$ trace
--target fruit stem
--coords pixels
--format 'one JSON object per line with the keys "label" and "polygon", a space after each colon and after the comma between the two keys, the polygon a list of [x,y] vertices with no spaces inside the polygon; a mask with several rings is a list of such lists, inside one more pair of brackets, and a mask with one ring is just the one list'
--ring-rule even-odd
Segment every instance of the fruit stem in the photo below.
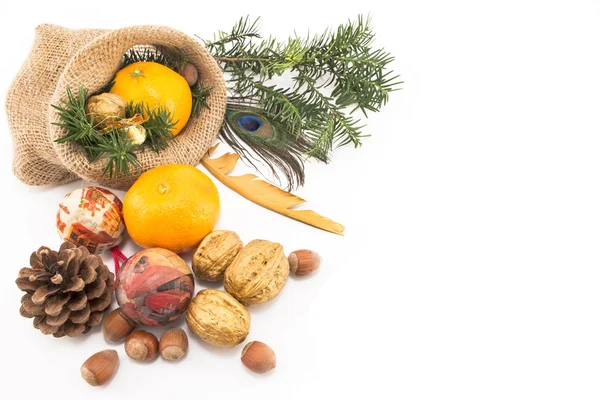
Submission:
{"label": "fruit stem", "polygon": [[144,77],[143,73],[141,68],[138,68],[131,72],[130,76],[133,78],[140,77]]}

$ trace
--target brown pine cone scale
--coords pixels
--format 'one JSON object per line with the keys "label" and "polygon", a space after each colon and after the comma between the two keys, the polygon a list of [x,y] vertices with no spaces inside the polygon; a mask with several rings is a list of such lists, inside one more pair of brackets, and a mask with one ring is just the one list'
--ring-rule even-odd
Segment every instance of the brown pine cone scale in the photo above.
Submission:
{"label": "brown pine cone scale", "polygon": [[33,326],[44,334],[51,334],[56,337],[75,336],[89,332],[91,328],[100,324],[104,313],[110,306],[114,289],[114,275],[103,262],[100,256],[91,254],[85,247],[80,247],[65,241],[57,252],[42,246],[30,256],[30,268],[21,268],[15,283],[25,294],[21,300],[20,314],[27,318],[33,318]]}

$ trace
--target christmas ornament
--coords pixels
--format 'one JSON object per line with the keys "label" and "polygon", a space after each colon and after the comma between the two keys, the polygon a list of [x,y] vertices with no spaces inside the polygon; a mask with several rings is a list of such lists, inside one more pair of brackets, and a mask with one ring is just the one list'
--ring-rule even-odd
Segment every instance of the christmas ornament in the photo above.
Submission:
{"label": "christmas ornament", "polygon": [[59,207],[56,218],[56,225],[60,237],[79,246],[85,246],[91,253],[99,254],[109,248],[119,244],[124,227],[122,212],[122,203],[116,195],[105,189],[98,187],[87,187],[81,189],[77,189],[65,196]]}
{"label": "christmas ornament", "polygon": [[163,326],[179,317],[187,308],[193,295],[194,287],[194,282],[191,269],[183,259],[171,251],[159,248],[151,248],[140,251],[126,261],[120,269],[116,292],[116,298],[124,314],[135,322],[148,326]]}
{"label": "christmas ornament", "polygon": [[78,247],[69,242],[64,242],[58,252],[42,246],[30,256],[30,268],[22,268],[16,281],[17,287],[27,293],[21,298],[20,314],[27,318],[34,318],[33,325],[44,334],[52,334],[56,337],[73,336],[86,333],[101,322],[104,312],[109,308],[114,290],[114,275],[103,262],[100,256],[91,254],[85,246]]}

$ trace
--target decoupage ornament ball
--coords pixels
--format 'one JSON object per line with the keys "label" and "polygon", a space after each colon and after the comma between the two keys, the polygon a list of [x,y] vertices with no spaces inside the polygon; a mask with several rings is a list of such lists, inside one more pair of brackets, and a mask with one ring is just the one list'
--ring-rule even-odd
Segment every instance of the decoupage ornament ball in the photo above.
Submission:
{"label": "decoupage ornament ball", "polygon": [[59,207],[56,218],[56,225],[60,237],[79,246],[85,246],[92,254],[100,254],[111,247],[118,245],[125,227],[122,214],[122,203],[118,197],[110,191],[99,187],[88,187],[75,190],[65,196]]}
{"label": "decoupage ornament ball", "polygon": [[117,302],[126,316],[138,323],[148,326],[163,326],[178,318],[187,308],[193,295],[194,287],[194,282],[191,269],[185,261],[175,253],[169,250],[158,248],[151,248],[140,251],[128,259],[121,268],[119,272],[116,293]]}

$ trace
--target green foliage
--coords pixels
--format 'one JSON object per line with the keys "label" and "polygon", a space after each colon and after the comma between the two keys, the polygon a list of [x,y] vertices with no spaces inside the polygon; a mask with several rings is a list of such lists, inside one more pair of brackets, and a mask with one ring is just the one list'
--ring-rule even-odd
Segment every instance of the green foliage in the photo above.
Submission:
{"label": "green foliage", "polygon": [[201,81],[199,81],[191,88],[192,96],[192,109],[191,114],[197,117],[200,115],[201,110],[205,108],[210,110],[210,107],[207,102],[208,97],[212,91],[212,88],[205,87]]}
{"label": "green foliage", "polygon": [[145,142],[151,149],[157,153],[166,148],[174,137],[170,130],[176,125],[177,121],[173,121],[171,113],[164,107],[159,107],[152,109],[147,104],[141,103],[134,104],[129,102],[127,110],[127,117],[130,118],[137,114],[141,114],[149,119],[141,125],[146,129],[147,138]]}
{"label": "green foliage", "polygon": [[[248,17],[240,19],[229,33],[219,32],[212,42],[206,42],[206,46],[229,76],[230,92],[234,102],[248,102],[263,109],[266,115],[285,125],[289,130],[306,136],[311,144],[309,155],[328,154],[334,147],[352,144],[356,147],[361,144],[362,126],[353,113],[359,109],[366,117],[368,111],[377,112],[387,103],[390,92],[394,91],[401,82],[387,69],[394,58],[382,49],[373,49],[374,36],[369,20],[359,16],[356,21],[351,21],[323,34],[305,38],[294,36],[281,43],[271,37],[262,40],[258,32],[258,20],[250,21]],[[291,88],[283,88],[265,83],[285,72],[292,72],[294,84]]]}
{"label": "green foliage", "polygon": [[98,159],[106,159],[107,163],[103,171],[103,175],[109,173],[109,177],[112,178],[121,173],[129,176],[131,168],[139,168],[140,165],[134,152],[138,146],[133,145],[130,140],[122,129],[118,129],[101,136],[95,143],[85,147],[88,149],[100,155]]}
{"label": "green foliage", "polygon": [[67,89],[67,101],[61,101],[61,105],[53,105],[62,121],[63,122],[54,124],[64,129],[68,132],[64,137],[57,139],[56,142],[61,143],[69,141],[79,142],[84,145],[93,143],[99,135],[95,128],[86,116],[85,107],[87,95],[87,89],[80,87],[76,97],[68,87]]}
{"label": "green foliage", "polygon": [[135,47],[128,50],[125,54],[122,61],[121,68],[137,62],[156,62],[176,71],[182,68],[187,61],[187,57],[182,52],[163,46],[154,45],[156,46],[142,47]]}
{"label": "green foliage", "polygon": [[68,87],[67,89],[67,101],[61,101],[61,105],[52,105],[57,111],[62,122],[55,124],[67,131],[66,135],[56,140],[57,143],[74,142],[80,144],[85,149],[90,162],[100,159],[106,159],[107,163],[103,171],[104,174],[108,173],[111,178],[121,173],[130,174],[130,168],[139,166],[134,150],[136,149],[122,129],[112,131],[107,134],[101,134],[97,127],[93,125],[87,116],[85,110],[87,95],[87,90],[80,86],[76,97]]}
{"label": "green foliage", "polygon": [[[91,162],[97,159],[105,159],[107,163],[102,173],[108,174],[111,178],[120,174],[129,175],[132,168],[138,168],[139,164],[135,151],[140,147],[131,143],[124,129],[114,129],[107,133],[99,130],[99,127],[92,125],[85,111],[87,92],[85,88],[80,87],[76,97],[68,87],[67,90],[67,100],[53,106],[58,112],[61,122],[55,124],[67,130],[65,135],[55,141],[60,143],[73,142],[80,144],[86,151],[88,158]],[[170,130],[177,123],[172,121],[171,115],[164,107],[150,110],[148,106],[140,104],[134,105],[129,103],[127,111],[127,117],[131,117],[137,113],[148,116],[148,120],[142,124],[146,130],[147,138],[144,144],[157,152],[167,147],[169,142],[173,137]]]}

